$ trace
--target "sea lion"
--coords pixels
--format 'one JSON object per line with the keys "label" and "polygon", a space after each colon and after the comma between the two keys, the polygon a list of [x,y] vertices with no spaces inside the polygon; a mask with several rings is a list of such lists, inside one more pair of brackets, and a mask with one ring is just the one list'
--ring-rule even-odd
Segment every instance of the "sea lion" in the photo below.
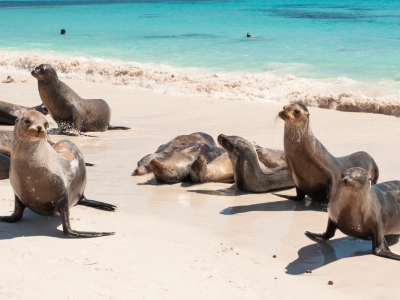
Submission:
{"label": "sea lion", "polygon": [[190,172],[190,177],[193,182],[198,183],[212,182],[229,183],[234,183],[234,176],[232,164],[230,160],[227,151],[221,155],[217,157],[207,164],[207,161],[205,157],[201,155],[195,160],[191,167]]}
{"label": "sea lion", "polygon": [[81,132],[91,132],[119,129],[126,130],[131,127],[113,126],[109,125],[111,114],[111,110],[106,101],[99,99],[83,99],[64,83],[60,81],[55,70],[51,65],[45,64],[41,64],[30,73],[38,80],[38,87],[41,99],[52,117],[58,125],[60,131],[69,134],[77,134]]}
{"label": "sea lion", "polygon": [[4,155],[0,154],[0,179],[5,179],[9,178],[10,162],[10,158]]}
{"label": "sea lion", "polygon": [[134,171],[134,175],[144,175],[152,172],[150,165],[149,165],[152,159],[156,159],[160,161],[164,161],[186,148],[202,144],[206,144],[212,147],[216,147],[214,139],[209,135],[205,133],[200,132],[196,132],[189,135],[181,135],[176,137],[167,143],[162,145],[157,149],[155,153],[149,154],[144,157],[137,163],[138,167]]}
{"label": "sea lion", "polygon": [[35,110],[40,112],[45,115],[49,114],[44,104],[41,104],[37,106],[33,107],[27,107],[14,104],[6,102],[0,101],[0,125],[15,125],[15,123],[16,119],[22,115],[25,111],[30,110]]}
{"label": "sea lion", "polygon": [[341,178],[333,188],[328,207],[328,213],[329,217],[326,231],[322,234],[312,233],[307,231],[305,235],[318,240],[327,240],[333,237],[337,229],[348,235],[365,240],[372,240],[372,250],[375,255],[393,259],[400,260],[400,255],[391,252],[385,240],[385,235],[398,235],[400,232],[400,181],[392,181],[381,183],[371,186],[372,180],[368,172],[364,169],[358,167],[349,169],[342,174]]}
{"label": "sea lion", "polygon": [[152,171],[156,178],[156,180],[162,183],[174,183],[181,182],[190,178],[190,170],[191,166],[196,159],[201,155],[209,162],[224,152],[223,148],[209,146],[208,144],[202,144],[200,145],[191,147],[184,149],[180,152],[168,159],[163,162],[157,159],[153,159],[150,164]]}
{"label": "sea lion", "polygon": [[[294,187],[294,182],[286,165],[282,165],[276,168],[268,168],[258,160],[258,156],[253,144],[243,138],[236,136],[226,136],[222,134],[218,136],[218,143],[228,152],[233,168],[235,185],[241,190],[249,192],[267,192],[273,190]],[[281,164],[278,160],[277,165]],[[273,151],[275,156],[276,151]],[[281,159],[279,155],[279,160]]]}
{"label": "sea lion", "polygon": [[[204,157],[200,156],[197,159],[192,165],[190,172],[191,181],[198,183],[211,182],[230,183],[234,183],[234,172],[232,164],[227,151],[213,160],[208,165]],[[259,162],[268,168],[274,168],[282,166],[286,166],[284,151],[264,148],[255,144],[254,145]]]}
{"label": "sea lion", "polygon": [[379,169],[372,157],[367,152],[357,152],[344,157],[334,157],[328,151],[313,134],[310,125],[310,115],[307,107],[299,103],[294,103],[285,106],[279,114],[280,118],[285,121],[284,138],[284,149],[286,157],[286,162],[296,184],[296,190],[297,196],[291,196],[277,195],[293,200],[303,200],[307,194],[313,201],[323,202],[327,202],[333,185],[340,180],[342,173],[348,169],[354,167],[360,167],[365,169],[371,176],[372,180],[372,184],[376,184],[379,176]]}
{"label": "sea lion", "polygon": [[5,156],[10,157],[11,153],[12,144],[13,136],[13,131],[6,131],[0,130],[0,154]]}
{"label": "sea lion", "polygon": [[49,125],[46,119],[41,113],[34,111],[26,111],[17,121],[14,130],[14,136],[11,155],[10,182],[13,188],[15,196],[15,204],[14,213],[10,216],[0,218],[1,222],[17,222],[22,218],[24,209],[28,207],[35,213],[46,216],[61,215],[64,234],[70,237],[80,237],[85,238],[102,236],[114,234],[105,232],[100,233],[75,231],[71,229],[69,219],[69,210],[76,204],[95,207],[100,209],[114,211],[116,207],[110,204],[95,201],[87,200],[84,194],[86,183],[86,169],[83,157],[76,145],[68,140],[63,140],[52,146],[48,143],[46,130]]}

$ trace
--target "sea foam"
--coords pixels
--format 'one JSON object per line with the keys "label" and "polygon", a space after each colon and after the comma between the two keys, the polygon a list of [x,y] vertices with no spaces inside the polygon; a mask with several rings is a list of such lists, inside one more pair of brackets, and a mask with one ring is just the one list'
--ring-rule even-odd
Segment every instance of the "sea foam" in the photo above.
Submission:
{"label": "sea foam", "polygon": [[89,59],[82,57],[66,57],[18,52],[0,51],[0,69],[4,71],[21,72],[31,71],[37,66],[43,63],[51,64],[57,71],[61,78],[66,78],[121,85],[150,90],[157,93],[195,95],[238,100],[250,100],[262,102],[279,102],[283,103],[300,102],[306,105],[345,111],[368,112],[400,116],[400,83],[396,81],[360,82],[344,77],[333,79],[323,79],[299,78],[292,75],[278,76],[273,72],[257,73],[207,73],[206,71],[193,68],[176,68],[161,64],[146,64],[135,62],[113,61],[93,58]]}

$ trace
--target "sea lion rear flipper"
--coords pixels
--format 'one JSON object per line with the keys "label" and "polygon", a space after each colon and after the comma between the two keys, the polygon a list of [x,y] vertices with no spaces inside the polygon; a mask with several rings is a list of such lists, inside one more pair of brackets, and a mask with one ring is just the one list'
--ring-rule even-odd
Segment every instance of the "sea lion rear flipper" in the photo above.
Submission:
{"label": "sea lion rear flipper", "polygon": [[296,188],[296,196],[283,195],[272,193],[275,195],[280,197],[285,198],[289,200],[297,201],[301,201],[305,199],[306,194],[297,187]]}
{"label": "sea lion rear flipper", "polygon": [[11,223],[18,222],[22,218],[24,210],[26,207],[15,194],[15,205],[13,214],[10,216],[0,217],[0,222],[4,222]]}
{"label": "sea lion rear flipper", "polygon": [[106,203],[92,200],[88,200],[85,196],[81,196],[83,197],[78,201],[77,205],[80,205],[87,206],[103,210],[110,211],[114,211],[118,208],[117,207],[111,204]]}
{"label": "sea lion rear flipper", "polygon": [[85,163],[86,166],[97,166],[95,164],[89,163]]}
{"label": "sea lion rear flipper", "polygon": [[114,232],[85,232],[72,230],[70,224],[69,218],[69,214],[68,199],[65,200],[67,201],[62,201],[63,203],[59,206],[59,210],[62,222],[63,227],[63,231],[67,236],[77,238],[88,238],[104,236],[113,235],[116,233]]}
{"label": "sea lion rear flipper", "polygon": [[128,130],[132,128],[130,127],[118,126],[108,125],[107,131],[108,130]]}

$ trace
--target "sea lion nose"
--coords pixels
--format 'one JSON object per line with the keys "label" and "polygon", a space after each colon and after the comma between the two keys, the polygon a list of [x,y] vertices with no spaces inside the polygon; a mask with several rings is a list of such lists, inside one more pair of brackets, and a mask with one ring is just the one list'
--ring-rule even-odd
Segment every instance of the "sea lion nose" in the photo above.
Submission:
{"label": "sea lion nose", "polygon": [[39,133],[41,132],[43,128],[41,127],[43,126],[37,126],[37,129]]}

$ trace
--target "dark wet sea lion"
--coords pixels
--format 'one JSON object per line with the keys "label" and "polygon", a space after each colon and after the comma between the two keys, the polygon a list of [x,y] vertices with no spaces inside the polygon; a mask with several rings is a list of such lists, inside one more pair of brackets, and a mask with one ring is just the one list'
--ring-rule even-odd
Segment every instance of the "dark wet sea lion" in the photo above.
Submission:
{"label": "dark wet sea lion", "polygon": [[385,240],[385,235],[398,235],[400,231],[400,181],[391,181],[378,184],[371,186],[371,178],[366,170],[359,168],[351,168],[344,172],[341,178],[333,188],[328,207],[328,213],[329,217],[326,232],[321,234],[306,232],[309,237],[317,239],[327,240],[333,237],[337,229],[348,235],[365,240],[372,240],[372,250],[375,255],[393,259],[400,260],[400,255],[391,252]]}
{"label": "dark wet sea lion", "polygon": [[268,168],[258,160],[258,156],[253,144],[243,138],[236,136],[226,136],[222,134],[218,136],[218,143],[228,152],[234,171],[234,180],[237,187],[243,191],[252,192],[267,192],[273,190],[294,187],[294,182],[286,165],[275,168]]}
{"label": "dark wet sea lion", "polygon": [[191,147],[184,149],[180,152],[163,162],[154,158],[150,163],[150,166],[154,175],[155,175],[157,181],[164,183],[174,183],[181,182],[190,178],[190,169],[194,161],[201,155],[209,162],[224,152],[222,148],[217,147],[213,147],[206,144],[202,144],[200,145]]}
{"label": "dark wet sea lion", "polygon": [[[227,152],[208,163],[204,157],[200,156],[198,158],[193,164],[190,171],[190,176],[192,181],[198,183],[212,182],[229,183],[234,183],[234,170],[228,153]],[[268,168],[274,168],[282,166],[286,166],[284,151],[264,148],[257,145],[254,145],[259,162]]]}
{"label": "dark wet sea lion", "polygon": [[200,132],[196,132],[189,135],[181,135],[176,137],[167,143],[162,145],[157,149],[155,153],[149,154],[142,158],[138,163],[138,167],[134,171],[134,175],[144,175],[152,172],[150,165],[151,160],[156,159],[160,161],[164,161],[186,148],[202,144],[206,144],[212,147],[216,147],[214,139],[209,135],[205,133]]}
{"label": "dark wet sea lion", "polygon": [[126,130],[130,127],[113,126],[109,125],[111,114],[111,110],[106,101],[99,99],[83,99],[64,83],[60,81],[54,68],[47,64],[42,64],[34,69],[31,73],[38,81],[38,86],[41,99],[52,117],[56,122],[61,132],[73,134],[77,134],[77,132],[92,132],[116,129],[121,129]]}
{"label": "dark wet sea lion", "polygon": [[85,238],[102,236],[114,234],[104,232],[100,233],[75,231],[71,229],[69,219],[69,210],[76,204],[94,207],[105,210],[113,211],[117,208],[110,204],[95,201],[87,200],[84,194],[86,183],[86,169],[83,157],[76,145],[69,140],[63,140],[52,146],[48,143],[46,130],[49,126],[47,121],[41,113],[34,111],[26,111],[17,121],[14,130],[14,136],[11,157],[10,182],[13,188],[15,196],[15,204],[14,213],[7,217],[0,217],[1,222],[16,222],[20,220],[26,207],[30,208],[35,213],[46,216],[61,215],[64,234],[70,237],[81,237]]}
{"label": "dark wet sea lion", "polygon": [[366,152],[357,152],[344,157],[334,157],[328,151],[313,134],[310,125],[310,115],[307,108],[302,104],[296,103],[285,106],[283,110],[279,113],[279,117],[285,121],[284,138],[284,149],[286,157],[286,162],[296,184],[296,189],[297,197],[279,195],[292,200],[303,200],[306,195],[319,202],[327,202],[333,185],[340,180],[341,174],[350,168],[356,167],[360,167],[366,170],[371,176],[373,185],[377,183],[379,175],[378,167],[372,157]]}
{"label": "dark wet sea lion", "polygon": [[0,125],[15,125],[15,123],[16,119],[22,115],[25,111],[30,110],[35,110],[40,112],[45,115],[49,114],[44,104],[39,105],[31,108],[18,105],[6,102],[0,101]]}

